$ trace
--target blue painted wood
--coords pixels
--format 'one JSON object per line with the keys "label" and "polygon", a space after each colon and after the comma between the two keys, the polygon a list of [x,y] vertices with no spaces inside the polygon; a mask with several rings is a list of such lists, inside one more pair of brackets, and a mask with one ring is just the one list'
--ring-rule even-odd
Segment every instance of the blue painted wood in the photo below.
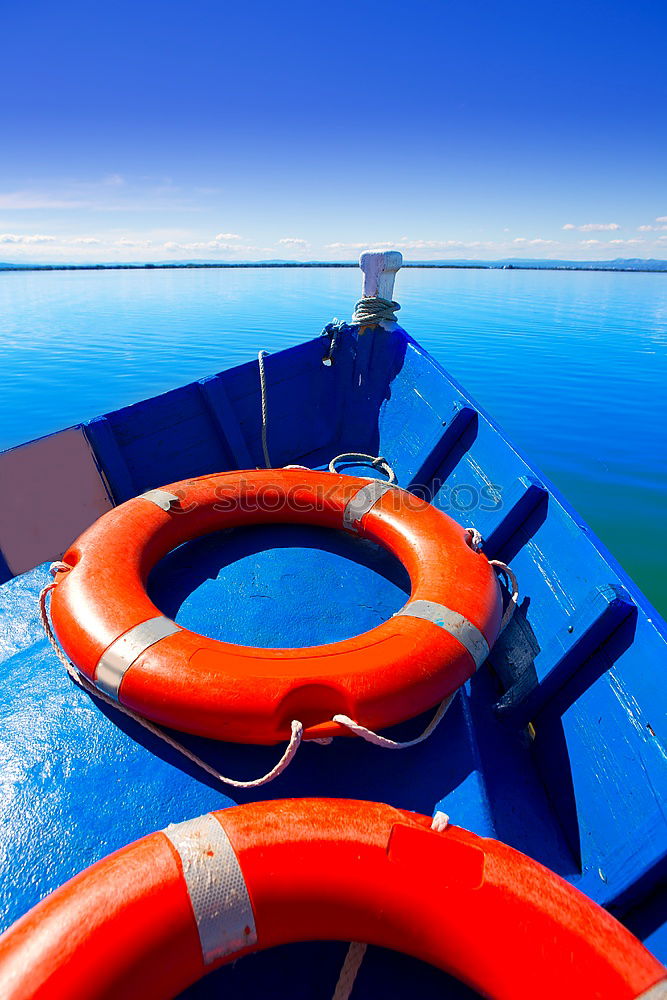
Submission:
{"label": "blue painted wood", "polygon": [[[331,366],[321,364],[329,348],[327,337],[266,357],[272,461],[325,466],[333,455],[350,449],[385,455],[398,472],[400,484],[425,487],[434,504],[465,525],[475,524],[486,537],[486,552],[512,562],[522,594],[514,621],[428,743],[394,755],[351,739],[302,748],[286,776],[256,793],[228,794],[115,712],[75,689],[41,637],[35,599],[48,574],[45,565],[0,587],[0,653],[5,681],[0,694],[0,744],[6,783],[0,805],[0,849],[10,861],[0,876],[0,911],[5,925],[75,871],[147,831],[234,801],[295,795],[340,795],[383,800],[429,813],[438,807],[464,826],[499,837],[541,861],[625,919],[663,958],[667,958],[663,895],[667,841],[665,816],[667,699],[664,677],[667,628],[627,576],[550,483],[505,438],[495,423],[402,329],[340,333]],[[376,547],[340,533],[275,526],[223,533],[179,548],[155,568],[148,585],[159,607],[186,625],[234,641],[268,646],[309,644],[345,638],[387,617],[403,602],[408,584],[402,569]],[[153,486],[223,468],[262,465],[259,372],[253,362],[89,422],[87,433],[117,502]],[[293,996],[293,982],[312,984],[320,968],[330,993],[341,955],[336,945],[287,949],[226,969],[190,993],[201,998],[233,985],[251,995],[263,974],[276,997]],[[188,745],[226,773],[245,778],[265,772],[276,759],[278,748],[239,747],[185,737]],[[407,989],[423,971],[378,952],[359,981],[359,997],[379,995],[380,981]],[[429,715],[397,728],[396,738],[408,738],[422,729]],[[453,985],[427,978],[429,990]],[[525,722],[534,723],[535,739],[526,734]]]}
{"label": "blue painted wood", "polygon": [[636,614],[636,606],[622,586],[612,584],[594,588],[573,615],[569,624],[554,635],[531,669],[523,669],[511,687],[496,705],[496,714],[518,727],[523,727],[535,716],[559,688],[570,679],[628,618]]}
{"label": "blue painted wood", "polygon": [[197,384],[206,403],[209,412],[220,436],[222,445],[228,452],[231,460],[230,467],[241,468],[250,468],[252,464],[251,456],[238,424],[236,415],[225,390],[223,376],[217,375],[200,380]]}
{"label": "blue painted wood", "polygon": [[428,499],[433,489],[433,481],[437,474],[442,471],[447,460],[454,450],[466,436],[475,437],[478,415],[474,408],[457,400],[453,405],[449,419],[442,422],[444,430],[436,432],[431,440],[426,444],[419,468],[412,471],[404,470],[404,476],[409,479],[409,489],[423,492]]}
{"label": "blue painted wood", "polygon": [[486,505],[482,504],[475,513],[475,525],[482,534],[484,541],[484,551],[491,558],[503,558],[505,546],[519,528],[525,527],[530,518],[542,507],[546,507],[548,500],[548,491],[534,476],[524,475],[515,480],[504,493],[498,493],[498,504],[494,503],[496,495],[485,497]]}
{"label": "blue painted wood", "polygon": [[112,494],[113,500],[118,504],[138,493],[130,470],[115,435],[111,421],[105,415],[91,419],[83,428],[93,451],[96,460],[103,472]]}
{"label": "blue painted wood", "polygon": [[11,571],[1,550],[0,551],[0,584],[4,583],[12,578],[13,575]]}
{"label": "blue painted wood", "polygon": [[220,426],[199,386],[194,383],[122,409],[86,424],[86,429],[98,462],[107,474],[116,502],[121,502],[148,489],[193,476],[229,468],[230,453],[220,434]]}

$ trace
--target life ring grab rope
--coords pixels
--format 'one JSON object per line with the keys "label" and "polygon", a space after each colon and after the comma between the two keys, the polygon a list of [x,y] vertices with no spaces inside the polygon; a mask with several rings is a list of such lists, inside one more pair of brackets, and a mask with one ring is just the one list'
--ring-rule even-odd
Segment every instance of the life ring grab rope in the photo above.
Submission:
{"label": "life ring grab rope", "polygon": [[[283,754],[274,766],[261,777],[245,781],[225,776],[203,760],[159,726],[120,702],[80,672],[63,651],[53,630],[49,616],[47,603],[49,595],[57,584],[54,580],[43,588],[39,597],[40,619],[45,633],[56,655],[73,681],[89,694],[118,710],[196,765],[217,781],[235,788],[243,789],[258,788],[276,779],[289,767],[303,739],[304,726],[299,719],[292,719],[290,738]],[[400,741],[390,739],[364,726],[344,714],[334,715],[332,720],[367,742],[387,750],[404,750],[422,743],[430,737],[442,721],[454,698],[454,691],[439,704],[432,719],[420,735],[410,740]],[[384,458],[346,452],[332,460],[329,471],[335,471],[336,463],[342,460],[368,461],[374,468],[380,468],[388,474],[389,482],[383,484],[376,480],[371,480],[369,486],[377,483],[385,488],[380,490],[373,490],[363,503],[354,510],[354,519],[348,518],[350,529],[388,488],[393,488],[396,478],[393,469]],[[518,591],[516,576],[507,565],[496,560],[488,561],[506,574],[512,583],[512,595],[503,615],[500,631],[506,627],[517,605]],[[153,490],[143,497],[168,511],[173,495],[163,490]],[[482,548],[482,537],[476,529],[468,527],[471,547],[478,551]],[[52,574],[72,568],[66,563],[56,561],[49,567]],[[328,746],[333,740],[332,736],[310,741]],[[481,663],[488,652],[488,647],[474,658]],[[365,487],[359,491],[354,500],[364,494]],[[432,612],[418,612],[425,617],[430,617]]]}
{"label": "life ring grab rope", "polygon": [[[62,650],[50,622],[47,603],[49,595],[57,584],[53,581],[45,586],[40,593],[39,602],[41,623],[47,638],[57,656],[72,680],[90,695],[124,714],[171,747],[219,782],[238,789],[258,788],[273,781],[283,773],[292,761],[303,739],[303,724],[298,720],[291,721],[291,735],[285,751],[274,767],[261,777],[245,781],[226,777],[160,727],[101,690],[79,671]],[[387,749],[403,749],[417,745],[429,738],[442,720],[457,691],[442,701],[425,730],[416,738],[403,742],[393,741],[369,730],[344,715],[336,715],[333,720],[350,729],[352,733],[377,746]],[[52,573],[71,568],[67,564],[56,561],[49,567]],[[327,746],[333,742],[332,736],[309,741]]]}

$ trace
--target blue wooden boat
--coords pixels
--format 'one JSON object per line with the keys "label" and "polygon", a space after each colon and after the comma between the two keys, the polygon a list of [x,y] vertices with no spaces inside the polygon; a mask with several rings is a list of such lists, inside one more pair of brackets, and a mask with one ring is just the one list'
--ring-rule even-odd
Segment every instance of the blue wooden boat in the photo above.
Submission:
{"label": "blue wooden boat", "polygon": [[[349,324],[334,322],[306,344],[263,357],[264,395],[257,362],[241,365],[3,453],[0,457],[0,613],[2,788],[0,907],[3,930],[51,891],[96,860],[146,834],[211,810],[258,799],[321,796],[367,799],[425,813],[445,812],[457,825],[512,845],[562,876],[616,916],[663,962],[667,960],[666,663],[667,625],[563,497],[508,440],[490,417],[387,312]],[[485,554],[511,565],[521,587],[517,609],[483,665],[455,698],[443,722],[427,742],[393,753],[358,739],[338,739],[328,746],[305,742],[284,774],[261,789],[232,791],[132,720],[73,684],[43,634],[37,596],[49,580],[49,566],[84,529],[111,507],[168,483],[221,471],[296,464],[322,470],[341,452],[385,457],[402,485],[482,534]],[[378,625],[404,605],[411,583],[395,558],[368,541],[314,526],[264,525],[207,536],[176,548],[152,572],[148,591],[161,612],[195,631],[236,643],[275,647],[303,647],[338,641]],[[331,995],[345,954],[344,943],[310,943],[275,949],[216,972],[183,994],[195,998],[231,992],[308,998]],[[474,996],[467,987],[405,956],[370,948],[358,976],[354,996],[398,997],[416,989],[454,997]],[[216,771],[250,780],[275,765],[277,747],[229,744],[179,734],[179,741]],[[396,261],[384,256],[385,273],[375,274],[374,294],[389,299]],[[404,741],[422,731],[432,712],[385,734]],[[381,478],[380,470],[349,460],[345,472]]]}

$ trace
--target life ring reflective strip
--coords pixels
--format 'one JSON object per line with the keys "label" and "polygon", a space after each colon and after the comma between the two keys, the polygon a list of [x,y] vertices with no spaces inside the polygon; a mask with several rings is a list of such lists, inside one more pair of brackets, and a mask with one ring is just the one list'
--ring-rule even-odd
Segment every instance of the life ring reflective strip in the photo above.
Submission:
{"label": "life ring reflective strip", "polygon": [[[223,473],[177,483],[132,499],[104,515],[73,544],[62,560],[72,568],[57,573],[51,608],[54,629],[67,655],[84,675],[132,710],[160,724],[204,736],[246,743],[275,743],[288,738],[293,718],[303,722],[306,739],[339,735],[347,730],[331,719],[340,713],[375,731],[427,711],[457,689],[485,659],[499,629],[502,600],[495,572],[484,555],[471,549],[468,533],[448,516],[404,490],[376,480],[298,469]],[[144,586],[149,572],[162,556],[182,542],[226,527],[279,522],[314,524],[347,531],[384,545],[406,566],[413,586],[409,601],[393,618],[368,632],[341,642],[302,649],[266,649],[234,645],[198,635],[167,619],[149,599]]]}
{"label": "life ring reflective strip", "polygon": [[495,1000],[593,1000],[627,1000],[641,996],[664,997],[665,968],[614,918],[562,879],[511,847],[452,826],[436,832],[427,817],[378,804],[359,801],[308,799],[254,803],[217,812],[148,836],[100,861],[47,897],[0,938],[0,993],[5,1000],[106,1000],[158,1000],[176,995],[213,968],[253,951],[305,940],[358,940],[404,952],[443,969]]}

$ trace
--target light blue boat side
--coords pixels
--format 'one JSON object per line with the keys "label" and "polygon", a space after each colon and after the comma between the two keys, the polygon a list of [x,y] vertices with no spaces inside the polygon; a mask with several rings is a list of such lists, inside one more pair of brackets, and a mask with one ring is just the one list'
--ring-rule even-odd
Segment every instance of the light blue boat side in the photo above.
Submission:
{"label": "light blue boat side", "polygon": [[[667,725],[667,626],[607,551],[556,490],[507,440],[498,426],[404,329],[347,327],[266,357],[269,453],[274,467],[295,463],[323,469],[334,455],[349,451],[385,456],[400,482],[483,535],[488,556],[509,562],[520,581],[520,607],[488,659],[455,700],[443,723],[427,743],[395,754],[353,739],[302,746],[288,772],[261,791],[262,798],[327,795],[379,800],[427,813],[442,810],[457,824],[507,842],[552,868],[616,915],[665,962],[667,845],[665,732]],[[49,564],[72,539],[63,537],[60,548],[41,552],[40,564],[12,576],[11,558],[5,559],[0,599],[0,655],[3,659],[0,736],[3,764],[0,901],[3,928],[65,880],[102,856],[148,832],[255,795],[233,796],[125,717],[90,698],[68,679],[41,632],[36,604]],[[270,646],[304,646],[334,641],[377,625],[403,605],[410,584],[402,567],[370,542],[319,529],[280,525],[226,532],[182,546],[162,561],[148,582],[159,609],[185,626],[229,641]],[[251,362],[93,419],[77,429],[110,503],[117,504],[146,490],[212,472],[263,466],[259,366]],[[273,997],[330,995],[345,948],[325,943],[281,949],[222,970],[187,993],[202,998],[233,987],[251,993],[271,981]],[[398,996],[399,984],[460,997],[473,995],[460,986],[413,961],[378,951],[369,953],[358,982],[359,996]],[[269,770],[281,749],[238,746],[184,737],[184,742],[225,774],[248,779]],[[422,730],[422,718],[394,730],[404,739]],[[14,481],[1,487],[21,492],[27,485]],[[29,511],[35,486],[31,484],[23,499]]]}

